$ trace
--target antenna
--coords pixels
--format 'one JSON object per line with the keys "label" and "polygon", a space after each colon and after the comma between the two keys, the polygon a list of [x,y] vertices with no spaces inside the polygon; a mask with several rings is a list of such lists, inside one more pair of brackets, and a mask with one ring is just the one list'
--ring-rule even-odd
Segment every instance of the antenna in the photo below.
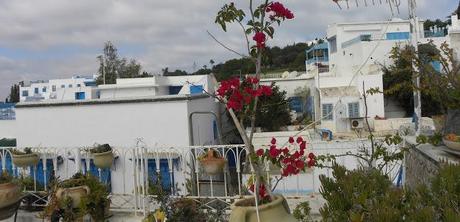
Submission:
{"label": "antenna", "polygon": [[[346,9],[350,9],[350,5],[354,5],[359,8],[361,4],[365,7],[367,7],[371,5],[379,5],[388,4],[391,12],[394,16],[395,12],[400,15],[400,11],[399,8],[401,4],[401,0],[337,0],[333,0],[338,6],[341,10],[342,8],[342,2],[345,6],[346,4]],[[354,4],[349,2],[351,1],[355,3]]]}

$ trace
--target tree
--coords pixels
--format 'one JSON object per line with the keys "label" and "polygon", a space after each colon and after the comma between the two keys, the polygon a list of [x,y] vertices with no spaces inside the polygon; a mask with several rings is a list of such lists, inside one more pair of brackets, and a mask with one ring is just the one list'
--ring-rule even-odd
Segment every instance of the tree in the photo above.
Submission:
{"label": "tree", "polygon": [[[278,86],[272,84],[272,96],[261,96],[259,100],[259,105],[257,108],[257,116],[255,125],[264,129],[268,131],[279,131],[281,127],[289,125],[291,121],[289,103],[286,97],[286,91],[281,91]],[[246,117],[246,124],[249,125],[250,121],[250,117]]]}
{"label": "tree", "polygon": [[10,92],[9,96],[5,99],[6,102],[13,103],[18,103],[20,100],[20,88],[19,84],[13,84],[10,89]]}
{"label": "tree", "polygon": [[[384,93],[387,98],[393,99],[406,111],[406,115],[411,116],[414,110],[413,99],[413,93],[414,87],[412,83],[413,70],[412,67],[412,60],[413,50],[409,45],[404,48],[395,47],[392,51],[390,58],[393,58],[393,64],[383,68],[383,77]],[[431,94],[426,91],[422,91],[422,116],[429,116],[441,114],[443,109],[439,101]],[[420,44],[419,47],[418,56],[423,63],[428,64],[432,64],[432,62],[437,61],[434,58],[439,55],[440,51],[433,45],[428,43],[429,44]],[[421,78],[421,83],[426,86],[430,79],[426,74],[428,70],[426,67],[418,70],[422,73]]]}
{"label": "tree", "polygon": [[142,67],[136,60],[132,59],[128,61],[126,58],[120,58],[118,54],[117,49],[110,41],[105,43],[103,51],[103,55],[97,57],[100,63],[100,66],[98,71],[99,75],[97,79],[97,84],[115,84],[117,78],[137,78],[141,76],[141,71]]}
{"label": "tree", "polygon": [[173,72],[170,72],[168,67],[166,67],[162,69],[162,72],[163,76],[175,76],[188,75],[188,73],[186,71],[177,69]]}

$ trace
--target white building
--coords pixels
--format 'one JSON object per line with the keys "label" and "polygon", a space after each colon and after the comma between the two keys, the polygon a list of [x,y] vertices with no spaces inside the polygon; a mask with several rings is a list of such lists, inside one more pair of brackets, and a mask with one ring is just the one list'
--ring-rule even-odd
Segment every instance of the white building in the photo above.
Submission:
{"label": "white building", "polygon": [[186,75],[182,76],[155,76],[147,78],[135,78],[117,79],[115,84],[100,85],[98,88],[99,98],[104,99],[127,98],[132,98],[148,96],[179,95],[184,95],[208,93],[213,93],[216,86],[217,82],[213,75]]}
{"label": "white building", "polygon": [[[363,126],[362,122],[365,115],[364,102],[362,96],[364,92],[371,88],[378,88],[383,91],[382,65],[388,65],[393,61],[388,57],[393,47],[407,45],[410,41],[410,24],[408,20],[394,19],[390,21],[374,22],[339,23],[328,26],[327,33],[327,42],[316,46],[307,51],[307,57],[306,66],[307,74],[315,77],[315,87],[311,90],[315,98],[315,120],[321,120],[321,127],[337,132],[346,132]],[[380,94],[368,95],[368,118],[373,118],[395,117],[399,110],[386,111],[384,96]],[[449,35],[445,36],[443,30],[439,29],[423,32],[423,22],[419,23],[420,31],[419,36],[420,42],[425,43],[431,40],[438,45],[444,42],[450,43],[450,39],[454,32],[455,27],[459,27],[456,17],[449,31]]]}
{"label": "white building", "polygon": [[96,95],[95,93],[96,81],[94,77],[89,77],[75,76],[68,79],[56,79],[44,81],[32,81],[26,84],[22,84],[20,88],[20,102],[43,101],[62,101],[85,100],[94,99]]}

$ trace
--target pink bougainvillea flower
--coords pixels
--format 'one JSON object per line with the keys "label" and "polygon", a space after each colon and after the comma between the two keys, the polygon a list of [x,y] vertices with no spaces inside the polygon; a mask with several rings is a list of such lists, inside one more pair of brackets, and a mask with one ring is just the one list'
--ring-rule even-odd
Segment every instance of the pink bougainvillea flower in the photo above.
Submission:
{"label": "pink bougainvillea flower", "polygon": [[276,144],[276,139],[274,138],[271,139],[271,144],[274,144],[272,145]]}
{"label": "pink bougainvillea flower", "polygon": [[289,137],[289,141],[288,139],[289,143],[293,144],[294,142],[294,138],[293,137]]}
{"label": "pink bougainvillea flower", "polygon": [[265,48],[266,35],[262,32],[257,32],[253,37],[253,39],[256,43],[257,48]]}
{"label": "pink bougainvillea flower", "polygon": [[273,14],[268,17],[272,20],[274,20],[275,18],[288,19],[292,19],[294,18],[294,14],[288,9],[284,7],[284,5],[279,2],[273,2],[269,4],[266,9],[266,12],[273,12]]}
{"label": "pink bougainvillea flower", "polygon": [[256,152],[257,156],[263,156],[265,151],[263,150],[265,149],[258,149]]}
{"label": "pink bougainvillea flower", "polygon": [[303,143],[303,138],[302,137],[298,137],[296,140],[296,141],[299,145],[302,141]]}

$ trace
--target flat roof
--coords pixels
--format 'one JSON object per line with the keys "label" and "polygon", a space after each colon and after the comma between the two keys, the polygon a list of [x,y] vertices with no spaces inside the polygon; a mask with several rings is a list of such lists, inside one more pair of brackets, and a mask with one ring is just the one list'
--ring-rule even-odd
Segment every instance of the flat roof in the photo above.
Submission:
{"label": "flat roof", "polygon": [[87,105],[110,104],[133,103],[157,102],[170,101],[176,101],[191,100],[211,97],[206,94],[197,94],[195,95],[174,95],[156,96],[152,96],[129,98],[105,99],[96,99],[77,101],[55,101],[23,102],[17,103],[16,106],[17,109],[23,108],[38,107],[61,106],[74,106]]}

